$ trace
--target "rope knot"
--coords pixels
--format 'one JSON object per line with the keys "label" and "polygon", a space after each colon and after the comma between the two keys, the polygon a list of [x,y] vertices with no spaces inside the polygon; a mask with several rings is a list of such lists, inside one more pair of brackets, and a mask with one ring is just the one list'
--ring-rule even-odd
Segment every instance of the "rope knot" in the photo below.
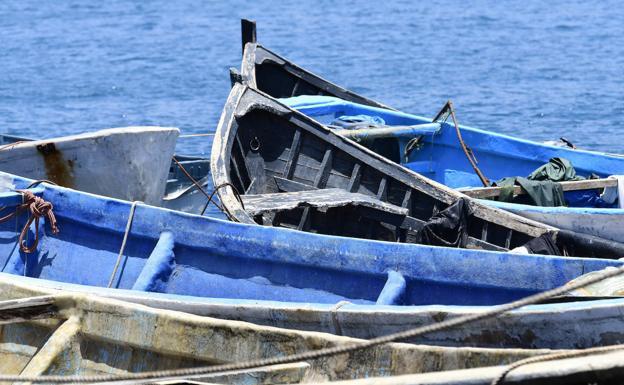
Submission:
{"label": "rope knot", "polygon": [[53,212],[53,207],[52,203],[46,201],[42,198],[35,195],[29,190],[16,190],[23,195],[23,205],[28,208],[31,214],[31,219],[33,216],[38,225],[38,219],[43,217],[47,218],[53,234],[58,234],[59,231],[54,213]]}
{"label": "rope knot", "polygon": [[[53,205],[40,197],[35,196],[30,190],[15,190],[23,196],[23,203],[16,206],[15,211],[0,218],[0,223],[4,222],[16,216],[21,212],[25,210],[29,211],[30,215],[26,223],[20,232],[19,239],[20,250],[25,253],[32,253],[36,250],[39,240],[39,222],[40,218],[45,217],[49,224],[53,234],[58,234],[59,232],[56,219],[53,211]],[[25,241],[28,230],[33,222],[35,223],[35,239],[32,245],[28,246]]]}

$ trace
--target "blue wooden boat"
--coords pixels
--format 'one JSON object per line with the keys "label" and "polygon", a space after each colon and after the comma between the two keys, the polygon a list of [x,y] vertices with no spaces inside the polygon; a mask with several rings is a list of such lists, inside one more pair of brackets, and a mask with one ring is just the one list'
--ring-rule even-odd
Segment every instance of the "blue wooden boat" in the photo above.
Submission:
{"label": "blue wooden boat", "polygon": [[[344,116],[366,116],[379,118],[389,126],[399,129],[383,129],[381,134],[375,132],[381,129],[355,130],[340,129],[338,133],[364,143],[375,140],[375,135],[382,135],[384,140],[395,140],[395,155],[385,154],[410,169],[450,187],[461,188],[467,195],[478,196],[479,189],[472,190],[467,188],[480,186],[481,182],[463,153],[455,132],[455,128],[450,124],[432,124],[430,119],[400,112],[357,104],[328,96],[300,96],[280,100],[284,103],[327,125]],[[624,168],[624,157],[608,154],[553,146],[522,140],[469,127],[461,126],[462,136],[479,158],[479,167],[483,173],[493,180],[512,175],[527,175],[551,158],[562,157],[571,160],[580,175],[588,176],[592,174],[604,177],[621,172]],[[624,232],[620,231],[624,223],[624,210],[617,207],[593,207],[603,188],[617,186],[618,181],[614,179],[603,179],[578,182],[564,182],[564,187],[579,185],[578,189],[564,191],[564,197],[575,206],[543,207],[513,203],[490,201],[482,201],[489,205],[507,210],[531,219],[561,228],[594,235],[617,241],[624,241]]]}
{"label": "blue wooden boat", "polygon": [[[98,196],[44,183],[30,190],[53,205],[59,234],[54,235],[44,219],[39,224],[39,241],[33,253],[26,253],[19,245],[19,235],[29,215],[24,214],[0,224],[1,282],[9,280],[46,288],[98,294],[160,307],[269,325],[365,337],[388,333],[453,315],[477,311],[488,305],[498,304],[561,285],[587,272],[622,265],[621,261],[516,254],[374,241],[319,235],[284,229],[236,223]],[[619,320],[624,301],[610,300],[588,304],[584,302],[539,305],[453,333],[427,336],[427,341],[437,344],[535,348],[547,346],[574,347],[608,343],[623,336],[624,327]],[[27,188],[33,181],[0,172],[0,205],[9,213],[22,203],[23,195],[12,190]],[[574,337],[561,338],[562,334],[578,328],[578,322],[592,326],[575,332]],[[30,247],[36,236],[34,223],[24,239]],[[132,217],[124,248],[124,235],[131,212]]]}
{"label": "blue wooden boat", "polygon": [[590,257],[617,258],[624,254],[623,244],[582,233],[554,228],[483,204],[443,185],[417,174],[342,136],[315,120],[244,84],[235,84],[230,93],[216,131],[211,156],[211,174],[222,206],[230,219],[238,222],[296,229],[314,233],[406,243],[417,243],[441,246]]}
{"label": "blue wooden boat", "polygon": [[[240,73],[233,73],[233,80],[243,82],[301,111],[325,124],[330,124],[342,116],[380,118],[386,128],[368,130],[341,130],[341,134],[358,141],[385,157],[406,167],[424,176],[453,188],[481,187],[482,183],[465,155],[452,124],[432,124],[432,119],[400,112],[380,103],[350,91],[318,76],[256,43],[254,34],[243,35],[244,50]],[[603,177],[624,173],[624,157],[618,155],[570,148],[534,142],[471,127],[460,126],[463,139],[478,159],[478,167],[488,179],[493,181],[507,176],[525,176],[554,157],[562,157],[571,161],[579,175],[586,176],[593,174]],[[492,204],[523,216],[564,229],[592,234],[616,241],[624,241],[624,232],[617,231],[624,223],[624,209],[615,208],[594,207],[594,203],[604,187],[617,185],[616,180],[604,180],[578,191],[573,186],[564,195],[573,207],[561,208],[537,207],[509,204]],[[248,25],[247,29],[256,28]]]}

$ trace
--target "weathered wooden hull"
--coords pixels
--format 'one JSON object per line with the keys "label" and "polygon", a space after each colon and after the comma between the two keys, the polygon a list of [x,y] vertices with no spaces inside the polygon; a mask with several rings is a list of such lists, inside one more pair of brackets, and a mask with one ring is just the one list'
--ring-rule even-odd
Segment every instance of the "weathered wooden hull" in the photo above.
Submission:
{"label": "weathered wooden hull", "polygon": [[[431,122],[428,118],[402,113],[336,85],[302,68],[256,43],[248,43],[245,49],[241,71],[243,81],[276,98],[289,98],[295,96],[307,96],[284,101],[289,105],[326,124],[339,116],[364,114],[382,117],[388,125],[398,124],[421,125]],[[467,126],[461,126],[463,138],[477,156],[480,170],[491,180],[512,176],[525,176],[554,157],[561,157],[571,160],[578,174],[586,176],[593,174],[604,176],[621,174],[624,169],[624,157],[617,155],[538,143]],[[456,135],[454,128],[449,125],[441,125],[436,135],[416,133],[383,139],[383,146],[367,143],[388,158],[426,177],[454,188],[472,186],[483,186],[465,156]],[[533,208],[528,206],[509,204],[495,204],[499,207],[522,216],[560,228],[594,235],[620,242],[624,241],[616,223],[624,222],[624,211],[593,208],[570,207],[565,209]],[[422,134],[419,146],[409,149],[410,140]],[[311,95],[322,95],[339,98],[343,100],[334,100]],[[604,221],[615,221],[613,227]]]}
{"label": "weathered wooden hull", "polygon": [[[485,306],[459,306],[437,305],[402,306],[364,305],[350,303],[330,304],[288,302],[257,300],[194,297],[181,295],[106,288],[51,281],[46,279],[23,277],[0,273],[0,281],[30,286],[48,294],[56,291],[85,293],[142,304],[152,307],[180,311],[205,316],[256,323],[262,325],[292,329],[314,331],[367,339],[401,331],[451,318],[487,310]],[[423,336],[406,342],[439,346],[468,346],[494,348],[550,349],[580,349],[617,344],[624,338],[624,326],[621,321],[621,315],[624,310],[624,299],[601,300],[555,303],[529,306],[490,320],[473,323],[469,327],[455,329]]]}
{"label": "weathered wooden hull", "polygon": [[[204,366],[286,355],[356,342],[354,339],[321,333],[286,330],[235,321],[229,321],[148,307],[100,297],[62,293],[52,295],[35,287],[0,281],[0,305],[3,314],[0,330],[0,372],[4,375],[36,376],[53,374],[62,375],[77,375],[112,374]],[[286,383],[298,383],[310,378],[321,381],[393,375],[496,365],[547,352],[542,350],[461,348],[448,348],[406,344],[388,344],[374,348],[341,355],[249,372],[227,379],[228,383],[266,383],[279,378]]]}
{"label": "weathered wooden hull", "polygon": [[[526,175],[539,166],[540,162],[547,162],[550,157],[563,157],[573,159],[575,165],[580,165],[579,171],[586,175],[592,173],[605,176],[611,173],[620,173],[624,168],[624,158],[610,155],[543,145],[531,142],[522,142],[516,139],[467,127],[462,127],[463,136],[480,150],[479,165],[486,175],[497,178],[507,175]],[[462,158],[454,129],[446,125],[440,125],[438,130],[431,132],[414,131],[403,135],[399,132],[390,137],[396,142],[394,159],[401,159],[404,166],[453,187],[477,186],[480,182],[465,158]],[[560,228],[593,235],[620,242],[624,241],[624,234],[619,230],[624,223],[624,210],[615,208],[577,207],[541,207],[510,203],[482,200],[485,204],[512,212],[530,219]],[[340,116],[361,114],[380,117],[389,124],[413,125],[417,127],[429,121],[425,118],[399,112],[379,109],[331,98],[314,96],[284,99],[284,103],[325,124]],[[600,189],[589,191],[565,192],[575,205],[583,205],[583,199],[587,199],[587,205],[600,194]],[[403,155],[411,139],[421,136],[422,146],[415,150],[409,151],[406,159]],[[526,156],[531,156],[531,160],[526,160]]]}
{"label": "weathered wooden hull", "polygon": [[[561,358],[554,360],[548,360],[524,365],[510,371],[498,384],[516,384],[520,385],[553,384],[578,385],[597,384],[619,384],[624,382],[624,346],[619,350],[615,349],[609,352],[597,352],[575,357]],[[506,368],[503,366],[472,369],[380,378],[371,378],[348,381],[338,381],[334,385],[489,385],[502,374]]]}
{"label": "weathered wooden hull", "polygon": [[221,186],[218,194],[231,219],[241,222],[292,228],[317,233],[402,242],[421,242],[422,231],[434,215],[461,200],[471,213],[465,216],[464,235],[453,234],[447,237],[466,240],[453,242],[445,240],[441,244],[501,251],[521,246],[530,240],[549,232],[551,238],[561,238],[557,242],[567,255],[617,257],[624,254],[621,244],[577,233],[563,232],[555,228],[486,206],[436,182],[423,177],[333,132],[318,122],[245,85],[236,84],[232,89],[218,125],[211,157],[211,168],[214,186]]}
{"label": "weathered wooden hull", "polygon": [[[42,237],[35,254],[23,254],[14,246],[25,217],[0,224],[1,271],[14,275],[14,279],[30,285],[104,295],[160,307],[275,326],[336,333],[367,338],[405,329],[448,317],[483,310],[478,305],[493,305],[559,286],[587,272],[622,265],[621,261],[527,255],[382,242],[319,235],[285,229],[240,224],[143,205],[137,205],[119,270],[113,274],[131,206],[129,202],[105,198],[45,184],[35,191],[53,205],[61,232],[57,235],[47,233],[47,224],[41,224]],[[421,341],[444,345],[463,345],[536,348],[545,346],[584,347],[593,344],[608,344],[624,335],[624,328],[619,321],[623,301],[541,305],[463,330],[429,336]],[[26,187],[32,181],[0,172],[0,185],[9,190]],[[19,193],[0,193],[0,204],[9,210],[22,201]],[[113,275],[113,288],[106,288]],[[434,304],[467,306],[429,306]],[[403,278],[405,285],[396,289]],[[2,274],[0,281],[10,279]]]}
{"label": "weathered wooden hull", "polygon": [[167,172],[179,133],[178,128],[142,127],[128,127],[93,132],[79,135],[9,144],[0,149],[0,170],[38,180],[48,180],[63,186],[111,197],[157,205],[161,204],[167,179]]}
{"label": "weathered wooden hull", "polygon": [[[465,141],[475,153],[479,162],[479,167],[491,181],[510,176],[525,176],[554,157],[564,157],[572,162],[578,174],[587,176],[594,173],[600,176],[617,175],[624,171],[624,156],[614,154],[555,146],[521,139],[477,128],[461,125],[462,135]],[[245,46],[241,68],[242,80],[251,86],[275,98],[288,98],[298,96],[329,96],[338,98],[344,101],[370,107],[368,111],[377,111],[384,117],[393,115],[404,124],[422,124],[431,122],[430,118],[402,113],[378,102],[348,90],[318,76],[252,41]],[[397,147],[395,157],[417,172],[429,178],[453,187],[481,186],[458,142],[454,128],[450,126],[440,131],[435,137],[424,137],[422,142],[428,144],[417,151],[409,152],[407,162],[400,159],[405,153],[405,144],[412,138],[401,138],[401,143]],[[336,118],[332,106],[325,106],[325,111],[331,115],[329,119]],[[456,171],[466,174],[464,178],[460,178],[456,175],[451,175],[448,171]],[[395,124],[392,117],[385,122],[390,125]],[[304,108],[309,111],[312,107],[309,102]],[[313,114],[317,117],[322,114],[317,111]],[[321,122],[329,123],[321,118]]]}

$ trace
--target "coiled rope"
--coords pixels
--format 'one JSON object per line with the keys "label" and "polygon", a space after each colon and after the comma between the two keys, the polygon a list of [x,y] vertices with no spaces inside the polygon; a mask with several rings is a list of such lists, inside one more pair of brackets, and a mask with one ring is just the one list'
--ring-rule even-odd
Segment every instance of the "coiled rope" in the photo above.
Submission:
{"label": "coiled rope", "polygon": [[[28,190],[14,190],[22,195],[22,204],[16,206],[15,211],[0,218],[0,223],[7,221],[15,217],[25,210],[29,210],[30,215],[26,223],[20,233],[18,241],[20,246],[20,250],[25,253],[33,253],[37,248],[39,240],[39,222],[40,218],[45,217],[49,224],[53,234],[58,234],[59,232],[56,219],[53,210],[53,205],[42,198],[38,197]],[[29,247],[26,243],[25,238],[33,221],[35,225],[35,238],[33,243]]]}
{"label": "coiled rope", "polygon": [[427,325],[379,337],[361,342],[278,357],[252,360],[244,362],[191,368],[132,373],[97,375],[84,376],[80,375],[65,376],[61,375],[25,376],[9,375],[0,375],[0,382],[39,382],[62,383],[67,382],[82,383],[122,381],[134,381],[143,382],[147,380],[178,378],[186,378],[210,374],[228,372],[316,359],[324,357],[348,353],[388,343],[415,337],[452,328],[495,317],[512,310],[542,302],[546,300],[624,273],[624,266],[613,269],[604,269],[602,273],[587,277],[578,281],[526,297],[522,299],[493,307],[489,310],[483,312],[461,316],[437,323]]}

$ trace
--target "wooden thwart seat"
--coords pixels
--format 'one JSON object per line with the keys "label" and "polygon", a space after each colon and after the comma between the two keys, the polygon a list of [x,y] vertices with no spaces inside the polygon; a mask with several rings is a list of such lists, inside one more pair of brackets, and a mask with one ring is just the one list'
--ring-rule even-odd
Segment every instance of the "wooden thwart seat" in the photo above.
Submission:
{"label": "wooden thwart seat", "polygon": [[337,188],[324,189],[279,193],[275,193],[252,195],[242,195],[245,210],[252,215],[258,215],[264,213],[295,209],[299,207],[313,207],[319,209],[326,209],[346,206],[350,205],[366,207],[374,210],[402,216],[407,216],[409,213],[408,209],[404,208],[385,202],[379,200],[371,196],[359,193],[353,193]]}
{"label": "wooden thwart seat", "polygon": [[[615,179],[608,179],[592,179],[577,181],[573,181],[559,182],[564,192],[565,191],[571,191],[584,190],[599,189],[609,187],[616,187],[619,182]],[[500,195],[504,187],[483,187],[485,188],[466,189],[459,190],[463,193],[473,198],[480,198],[478,199],[496,197]],[[514,195],[526,194],[526,191],[520,186],[514,186]]]}

